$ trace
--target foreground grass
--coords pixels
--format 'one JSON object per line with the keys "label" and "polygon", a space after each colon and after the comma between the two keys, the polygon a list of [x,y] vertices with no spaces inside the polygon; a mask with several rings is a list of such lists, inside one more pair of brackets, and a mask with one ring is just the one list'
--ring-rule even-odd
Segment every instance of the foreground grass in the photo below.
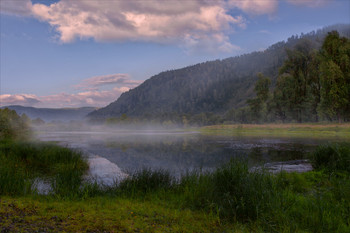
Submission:
{"label": "foreground grass", "polygon": [[80,152],[50,144],[38,143],[19,142],[10,140],[2,140],[0,144],[0,195],[23,195],[35,192],[35,183],[38,178],[50,182],[52,190],[58,195],[63,195],[67,196],[79,190],[82,180],[82,176],[88,169],[88,165]]}
{"label": "foreground grass", "polygon": [[[177,180],[164,170],[152,171],[147,169],[131,174],[128,178],[112,187],[102,187],[97,184],[83,182],[82,175],[86,169],[76,156],[81,157],[79,153],[69,153],[65,149],[44,145],[34,146],[18,143],[6,143],[0,149],[0,155],[7,166],[0,164],[0,231],[60,231],[77,232],[81,231],[104,232],[256,232],[350,232],[350,163],[349,156],[350,146],[346,144],[336,144],[321,146],[311,155],[312,163],[317,170],[301,174],[281,172],[275,175],[263,170],[249,171],[246,160],[233,160],[211,173],[192,172]],[[37,177],[52,177],[53,192],[44,196],[38,194],[27,186],[19,186]],[[71,161],[78,166],[64,166]],[[65,159],[53,159],[44,164],[52,156]],[[15,176],[18,170],[26,176]],[[15,190],[9,183],[17,182]]]}
{"label": "foreground grass", "polygon": [[44,198],[27,197],[15,198],[6,196],[0,198],[0,231],[21,232],[25,231],[30,232],[60,232],[64,231],[69,232],[220,232],[234,228],[229,225],[222,225],[217,217],[209,215],[203,212],[170,208],[150,201],[144,201],[121,198],[96,197],[83,200],[55,200],[52,198]]}
{"label": "foreground grass", "polygon": [[311,123],[294,124],[288,123],[290,124],[245,124],[225,125],[221,125],[207,126],[200,129],[201,133],[209,135],[231,135],[254,136],[267,136],[290,137],[312,137],[329,138],[335,137],[347,139],[350,139],[350,123],[335,124],[333,123]]}

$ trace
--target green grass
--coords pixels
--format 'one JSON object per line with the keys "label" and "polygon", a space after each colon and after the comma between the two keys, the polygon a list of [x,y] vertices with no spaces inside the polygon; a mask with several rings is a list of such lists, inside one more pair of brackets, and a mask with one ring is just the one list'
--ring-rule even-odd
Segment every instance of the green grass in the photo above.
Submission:
{"label": "green grass", "polygon": [[5,196],[0,197],[0,231],[9,232],[226,232],[237,229],[240,233],[240,225],[235,226],[228,224],[221,223],[217,217],[209,215],[203,212],[170,208],[150,201],[143,201],[126,198],[116,198],[102,197],[90,198],[86,200],[58,200],[48,197],[39,198],[31,197],[24,197],[16,198]]}
{"label": "green grass", "polygon": [[317,169],[324,169],[329,172],[341,172],[343,171],[350,172],[350,144],[340,143],[334,143],[336,144],[323,145],[319,146],[312,156],[311,159],[313,167]]}
{"label": "green grass", "polygon": [[40,178],[49,181],[55,194],[65,196],[69,195],[75,192],[80,188],[82,180],[82,176],[88,169],[88,165],[81,155],[81,153],[67,148],[60,147],[56,145],[46,144],[18,142],[12,141],[0,141],[0,195],[20,195],[29,194],[35,192],[32,188],[36,178]]}
{"label": "green grass", "polygon": [[[120,183],[116,183],[113,187],[102,187],[95,183],[84,183],[82,179],[86,164],[79,153],[52,145],[37,145],[9,142],[3,142],[0,147],[1,157],[0,174],[0,227],[0,231],[88,231],[101,232],[105,231],[140,232],[272,232],[350,232],[350,173],[348,164],[344,164],[348,159],[349,145],[337,144],[320,147],[311,155],[319,162],[315,163],[315,170],[307,173],[285,173],[271,174],[263,170],[250,172],[246,160],[236,159],[220,167],[216,171],[209,173],[194,171],[177,179],[164,170],[154,171],[147,169],[136,172]],[[30,192],[31,180],[36,177],[51,178],[54,193],[44,196]]]}
{"label": "green grass", "polygon": [[292,137],[307,138],[329,138],[350,139],[350,124],[348,123],[337,124],[309,123],[303,124],[264,124],[260,125],[252,124],[224,125],[216,125],[203,127],[199,130],[202,134],[209,135],[228,135],[251,136]]}

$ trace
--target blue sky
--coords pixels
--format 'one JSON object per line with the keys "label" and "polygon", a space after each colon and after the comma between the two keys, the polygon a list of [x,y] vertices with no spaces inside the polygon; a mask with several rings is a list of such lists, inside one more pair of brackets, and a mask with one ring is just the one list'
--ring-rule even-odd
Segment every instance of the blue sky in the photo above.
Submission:
{"label": "blue sky", "polygon": [[293,35],[304,33],[337,23],[350,23],[350,1],[346,0],[193,0],[136,0],[132,1],[94,0],[35,0],[0,0],[1,23],[0,46],[0,106],[16,104],[39,107],[70,107],[93,106],[102,107],[117,99],[121,93],[135,87],[151,76],[167,70],[180,68],[201,62],[229,57],[264,49],[276,42],[284,40]]}

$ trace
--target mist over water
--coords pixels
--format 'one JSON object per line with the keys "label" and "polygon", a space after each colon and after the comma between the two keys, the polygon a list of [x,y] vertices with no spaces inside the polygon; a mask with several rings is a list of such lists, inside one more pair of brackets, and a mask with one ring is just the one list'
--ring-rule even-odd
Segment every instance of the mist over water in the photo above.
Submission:
{"label": "mist over water", "polygon": [[148,129],[134,130],[103,128],[87,128],[73,131],[66,130],[46,130],[40,129],[37,133],[37,137],[43,141],[53,141],[58,142],[62,145],[81,150],[87,154],[101,156],[114,163],[124,172],[129,173],[143,168],[160,169],[168,170],[173,174],[177,176],[185,173],[194,169],[200,169],[206,171],[210,171],[227,162],[232,158],[239,156],[247,158],[251,166],[261,165],[265,163],[305,159],[307,152],[311,151],[318,145],[329,141],[324,139],[253,137],[225,136],[206,136],[194,131],[174,130],[152,130]]}

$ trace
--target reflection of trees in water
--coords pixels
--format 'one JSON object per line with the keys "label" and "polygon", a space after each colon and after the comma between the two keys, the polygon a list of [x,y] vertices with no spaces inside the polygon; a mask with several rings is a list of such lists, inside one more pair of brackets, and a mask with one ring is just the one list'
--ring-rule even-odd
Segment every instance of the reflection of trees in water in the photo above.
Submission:
{"label": "reflection of trees in water", "polygon": [[249,163],[253,166],[267,162],[271,162],[304,159],[307,151],[311,150],[318,144],[324,143],[325,141],[287,139],[269,138],[260,138],[229,136],[206,136],[198,134],[166,134],[162,135],[158,134],[150,135],[114,134],[92,134],[88,133],[80,134],[64,134],[60,133],[55,135],[51,135],[50,140],[65,142],[69,145],[80,148],[85,149],[89,152],[99,155],[115,163],[125,171],[131,171],[136,169],[147,168],[155,169],[159,168],[166,169],[173,173],[179,173],[194,169],[212,170],[227,162],[233,157],[241,156],[240,157],[248,158]]}
{"label": "reflection of trees in water", "polygon": [[95,147],[90,150],[94,150],[93,153],[99,154],[116,163],[120,167],[125,170],[130,170],[139,169],[145,167],[166,169],[177,172],[181,171],[184,172],[196,168],[200,168],[207,169],[214,168],[227,161],[232,157],[232,151],[225,151],[223,147],[212,141],[197,137],[165,137],[129,137],[109,139],[105,141],[103,152],[99,153],[99,149]]}

